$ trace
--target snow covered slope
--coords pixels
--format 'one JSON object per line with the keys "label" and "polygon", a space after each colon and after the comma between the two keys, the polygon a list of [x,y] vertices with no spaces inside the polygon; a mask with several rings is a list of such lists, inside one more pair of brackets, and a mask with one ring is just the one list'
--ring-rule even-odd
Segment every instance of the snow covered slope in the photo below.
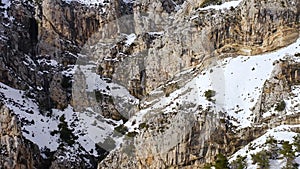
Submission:
{"label": "snow covered slope", "polygon": [[[45,148],[49,148],[51,151],[55,151],[58,147],[60,143],[58,135],[51,134],[53,131],[58,130],[58,125],[61,123],[59,119],[63,115],[64,115],[68,124],[78,138],[76,141],[87,151],[96,156],[98,155],[96,150],[95,144],[102,142],[113,132],[114,127],[97,114],[91,111],[81,112],[75,112],[71,106],[68,106],[64,111],[54,109],[50,112],[40,112],[37,103],[32,99],[27,96],[23,91],[14,89],[0,82],[0,95],[1,99],[5,104],[9,108],[13,110],[22,123],[22,132],[25,137],[38,145],[41,149]],[[115,120],[113,123],[118,124]]]}
{"label": "snow covered slope", "polygon": [[[282,149],[282,143],[287,140],[290,144],[294,142],[294,137],[296,137],[298,133],[294,132],[293,129],[299,129],[300,125],[281,125],[281,126],[271,129],[268,130],[265,134],[251,142],[247,145],[238,151],[233,155],[232,156],[229,161],[230,162],[235,161],[238,156],[245,157],[246,157],[245,162],[246,160],[247,169],[255,169],[258,167],[257,164],[253,164],[253,161],[251,157],[252,154],[257,154],[258,152],[265,151],[272,151],[269,144],[268,143],[270,139],[271,138],[275,139],[277,143],[278,149]],[[286,162],[281,154],[275,159],[269,159],[270,163],[270,169],[274,169],[283,168],[286,164]],[[296,156],[295,160],[299,165],[300,163],[300,153],[296,151],[295,156]]]}
{"label": "snow covered slope", "polygon": [[[131,127],[130,125],[133,121],[142,122],[146,120],[146,116],[152,113],[155,109],[165,113],[174,111],[178,105],[187,104],[191,103],[195,105],[186,111],[193,113],[197,112],[197,108],[200,106],[204,109],[210,107],[214,108],[215,112],[224,112],[225,116],[229,116],[232,124],[240,129],[250,127],[253,123],[255,116],[252,111],[252,109],[262,93],[262,89],[264,84],[271,76],[272,71],[274,67],[274,61],[287,57],[292,56],[297,52],[300,47],[300,38],[296,42],[286,47],[273,52],[254,56],[240,56],[233,58],[228,58],[218,61],[195,77],[184,86],[166,96],[159,97],[151,101],[147,101],[143,103],[147,108],[142,110],[133,118],[128,123],[128,127],[134,129],[140,124],[138,123]],[[212,90],[216,92],[216,94],[210,102],[205,96],[205,91]],[[296,97],[294,103],[286,105],[288,112],[293,110],[293,104],[298,103],[300,98]],[[161,88],[160,88],[149,94],[151,95],[162,94],[163,92]],[[173,84],[177,82],[169,82]]]}

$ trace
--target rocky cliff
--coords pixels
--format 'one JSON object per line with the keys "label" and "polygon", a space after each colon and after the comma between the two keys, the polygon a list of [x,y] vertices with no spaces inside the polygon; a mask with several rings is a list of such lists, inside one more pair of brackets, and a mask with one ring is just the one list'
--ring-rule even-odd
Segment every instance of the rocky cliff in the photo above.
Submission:
{"label": "rocky cliff", "polygon": [[[155,168],[200,168],[215,161],[216,155],[223,154],[229,157],[254,140],[264,135],[269,129],[279,127],[284,124],[295,125],[299,124],[299,111],[298,86],[300,82],[299,58],[300,0],[260,0],[240,1],[220,0],[216,1],[202,0],[153,0],[118,0],[114,1],[54,0],[33,1],[29,0],[1,0],[0,5],[0,92],[1,100],[16,112],[16,117],[4,106],[1,118],[1,145],[4,153],[1,157],[3,168],[38,168],[42,163],[49,168]],[[38,148],[23,136],[37,144],[45,157],[41,160]],[[49,138],[49,143],[41,143],[37,138]],[[17,124],[17,117],[21,119],[21,125]],[[255,72],[256,76],[249,76]],[[107,153],[112,150],[106,158]]]}
{"label": "rocky cliff", "polygon": [[[155,2],[137,1],[133,7],[133,19],[129,17],[123,18],[121,16],[120,20],[131,20],[135,26],[131,31],[138,35],[132,47],[128,49],[118,45],[118,48],[113,48],[110,55],[103,55],[96,59],[101,61],[102,74],[108,77],[112,77],[128,87],[134,93],[131,88],[132,83],[142,88],[137,95],[144,95],[154,89],[161,85],[166,81],[172,79],[176,73],[186,68],[201,64],[206,60],[206,62],[219,58],[241,54],[246,55],[253,55],[274,50],[292,43],[299,37],[299,1],[270,2],[260,1],[242,2],[238,7],[220,11],[211,9],[205,10],[199,9],[201,5],[197,6],[191,2],[187,1],[176,11],[172,5],[164,4],[159,1]],[[137,59],[126,59],[122,54],[129,54],[130,57],[138,58],[139,68],[136,68]],[[125,63],[113,61],[120,56]],[[129,74],[132,79],[128,79],[128,76],[122,77],[125,74]],[[122,72],[121,76],[117,72]]]}
{"label": "rocky cliff", "polygon": [[1,151],[0,160],[0,164],[1,168],[6,169],[34,168],[41,168],[43,163],[40,153],[39,148],[34,144],[25,138],[23,136],[21,132],[21,126],[13,112],[11,111],[5,106],[1,102],[0,107],[0,129],[1,133],[0,138],[0,147]]}

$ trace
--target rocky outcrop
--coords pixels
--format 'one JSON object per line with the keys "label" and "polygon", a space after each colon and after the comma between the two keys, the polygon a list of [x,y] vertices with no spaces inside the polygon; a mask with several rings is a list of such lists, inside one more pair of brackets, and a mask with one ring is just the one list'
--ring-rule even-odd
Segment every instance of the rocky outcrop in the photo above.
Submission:
{"label": "rocky outcrop", "polygon": [[[243,55],[254,55],[274,50],[294,42],[299,36],[299,10],[300,3],[296,1],[243,1],[238,8],[221,11],[210,10],[204,11],[191,9],[177,12],[176,17],[181,18],[172,22],[162,22],[163,17],[153,16],[155,12],[163,16],[164,9],[159,1],[148,6],[144,3],[134,6],[136,26],[136,31],[139,35],[128,52],[131,57],[142,59],[138,63],[136,58],[132,62],[126,60],[126,64],[121,64],[122,60],[109,65],[112,70],[130,70],[131,77],[143,77],[142,72],[146,75],[146,83],[137,80],[147,93],[165,83],[168,79],[172,79],[176,73],[183,69],[196,65],[207,64],[214,59],[230,56]],[[104,161],[99,164],[98,168],[116,168],[120,167],[129,168],[202,168],[204,163],[212,162],[216,154],[221,153],[231,155],[240,147],[248,143],[259,136],[271,126],[265,125],[235,131],[225,119],[220,118],[212,123],[203,116],[192,123],[193,130],[182,135],[176,146],[170,146],[170,139],[167,130],[172,127],[166,120],[177,121],[171,117],[146,117],[147,128],[130,140],[125,142],[124,146],[109,155]],[[279,102],[289,91],[289,80],[285,79],[271,79],[265,85],[264,92],[259,103],[261,107],[257,112],[255,122],[263,124],[262,109],[267,109]],[[291,68],[283,73],[295,83],[298,78],[298,67]],[[299,120],[293,121],[291,117],[285,121],[281,119],[277,124],[287,123],[294,124]],[[125,77],[127,81],[116,75],[110,75],[125,84],[128,80],[128,76]],[[163,114],[160,110],[153,110],[152,115]],[[182,34],[188,26],[190,34]],[[149,23],[156,23],[158,27],[151,27]],[[190,25],[180,21],[186,21],[190,18]],[[172,28],[167,24],[175,24],[176,28]],[[155,33],[141,33],[145,30]],[[146,13],[150,10],[147,16],[140,13]],[[169,28],[169,31],[164,31],[164,28]],[[111,59],[117,57],[111,55]],[[143,19],[144,16],[150,20]],[[116,74],[119,71],[112,71]],[[128,82],[126,86],[130,86]],[[207,138],[200,137],[207,136]]]}
{"label": "rocky outcrop", "polygon": [[263,134],[267,127],[258,127],[246,128],[239,131],[235,131],[224,117],[218,117],[208,110],[203,111],[199,111],[196,119],[192,113],[192,115],[185,112],[165,114],[156,114],[157,116],[150,117],[145,124],[139,125],[143,132],[133,138],[128,135],[125,136],[125,141],[120,149],[117,150],[108,155],[98,166],[99,169],[109,168],[113,169],[122,168],[175,168],[203,168],[206,163],[212,163],[215,159],[216,155],[220,153],[225,154],[229,156],[248,143]]}
{"label": "rocky outcrop", "polygon": [[40,155],[39,148],[34,144],[24,138],[21,133],[21,128],[15,115],[5,106],[0,103],[0,160],[0,164],[1,168],[6,169],[34,169],[42,167],[42,159]]}
{"label": "rocky outcrop", "polygon": [[[0,81],[12,87],[24,90],[28,90],[28,93],[35,93],[42,109],[58,108],[62,108],[69,103],[69,99],[66,93],[70,93],[69,88],[61,87],[60,81],[66,79],[63,75],[62,71],[69,69],[76,63],[76,59],[82,45],[89,39],[91,35],[98,31],[105,22],[118,16],[115,9],[118,4],[107,1],[100,5],[95,5],[87,6],[77,2],[67,3],[61,0],[51,1],[25,1],[17,0],[11,2],[8,8],[4,4],[0,4],[1,18],[1,23],[0,25],[1,33],[0,50],[1,48],[0,67]],[[7,16],[1,14],[4,10]]]}
{"label": "rocky outcrop", "polygon": [[[273,70],[271,78],[265,82],[262,93],[258,101],[253,109],[253,111],[256,116],[255,122],[259,124],[266,122],[271,125],[274,126],[281,124],[283,120],[281,118],[287,119],[285,120],[290,121],[290,118],[296,121],[299,119],[299,114],[290,115],[286,116],[285,104],[284,100],[288,99],[291,94],[292,87],[299,84],[298,73],[299,67],[299,63],[292,61],[288,56],[283,60],[277,61]],[[279,114],[272,114],[272,118],[268,117],[263,119],[263,114],[276,108],[282,102],[282,108],[277,108],[278,113]],[[294,124],[294,122],[290,123]]]}
{"label": "rocky outcrop", "polygon": [[300,64],[298,63],[291,63],[288,61],[287,61],[281,64],[281,66],[282,74],[290,86],[291,85],[299,85],[300,83]]}
{"label": "rocky outcrop", "polygon": [[[135,95],[140,97],[143,96],[164,83],[164,82],[173,78],[175,74],[187,68],[202,64],[207,65],[213,60],[223,57],[239,55],[253,55],[274,50],[287,45],[295,41],[299,36],[299,9],[300,5],[299,1],[259,1],[254,0],[252,1],[243,1],[238,7],[222,11],[210,10],[202,10],[197,8],[198,6],[188,1],[183,3],[179,10],[172,9],[172,5],[163,3],[159,1],[152,2],[144,1],[136,2],[133,7],[133,17],[119,18],[119,20],[128,20],[135,25],[131,32],[138,35],[134,42],[130,47],[124,47],[124,38],[119,41],[115,45],[111,50],[107,50],[105,55],[97,55],[96,60],[100,61],[100,66],[102,69],[102,75],[116,80],[128,88],[132,93],[136,93],[131,87],[133,83],[136,88],[140,88],[140,92]],[[116,33],[110,35],[116,38]],[[120,28],[119,32],[123,32]]]}
{"label": "rocky outcrop", "polygon": [[295,41],[299,36],[299,9],[300,5],[298,1],[275,1],[269,2],[252,0],[254,1],[243,1],[238,9],[232,13],[237,13],[232,17],[226,18],[224,23],[230,24],[223,29],[219,27],[223,24],[218,24],[217,28],[213,31],[211,35],[215,42],[214,46],[216,47],[217,51],[225,53],[229,52],[233,52],[244,55],[253,55],[273,50],[287,45]]}
{"label": "rocky outcrop", "polygon": [[[150,92],[163,85],[164,92],[149,96],[153,98],[169,94],[191,79],[187,78],[170,85],[164,85],[168,80],[176,78],[177,73],[188,68],[200,69],[220,58],[239,55],[252,55],[274,50],[292,43],[299,37],[300,0],[275,0],[263,1],[257,0],[243,1],[239,7],[219,11],[213,10],[201,10],[204,1],[166,0],[140,0],[133,3],[126,3],[120,0],[116,1],[106,1],[101,5],[93,5],[89,6],[76,2],[67,3],[61,0],[47,0],[31,2],[14,0],[9,9],[5,9],[10,17],[0,17],[0,51],[0,81],[15,88],[26,90],[30,96],[36,96],[41,108],[49,109],[54,108],[64,109],[71,101],[75,109],[80,111],[87,106],[100,106],[102,116],[119,121],[122,117],[112,101],[112,97],[97,91],[90,93],[97,99],[90,101],[88,95],[85,90],[71,90],[71,77],[65,74],[76,63],[79,51],[98,64],[96,71],[103,78],[108,78],[126,87],[130,93],[141,100],[147,100]],[[184,118],[175,113],[168,116],[162,114],[161,110],[155,110],[158,116],[149,118],[143,130],[135,138],[130,137],[124,147],[112,154],[100,164],[99,168],[109,167],[114,168],[124,167],[131,168],[160,168],[164,167],[183,168],[201,167],[204,163],[213,161],[215,155],[220,152],[230,155],[240,146],[244,145],[264,131],[267,127],[248,129],[243,130],[238,133],[232,133],[226,118],[221,115],[219,119],[211,118],[208,110],[199,110],[199,117],[191,119],[189,126],[180,126],[180,119]],[[7,126],[15,126],[14,117],[9,115],[2,116],[6,121],[1,122],[1,130],[7,130],[1,134],[1,144],[4,152],[1,158],[5,167],[9,168],[32,168],[36,166],[34,157],[20,133],[19,128]],[[256,123],[262,123],[262,110],[268,110],[275,102],[279,102],[284,96],[279,91],[289,92],[289,85],[299,84],[299,72],[298,65],[286,65],[282,64],[283,75],[266,82],[261,100],[258,104]],[[70,169],[73,164],[66,161],[61,162],[58,158],[52,165],[52,169],[63,166]],[[78,77],[80,88],[86,89],[86,80],[82,77]],[[189,128],[178,136],[172,130],[185,127]],[[299,123],[298,118],[288,118],[288,123]],[[13,151],[5,144],[12,142],[13,147],[17,152]],[[169,125],[170,121],[178,122],[179,126]],[[65,156],[64,152],[58,151],[56,156]],[[71,99],[71,93],[81,97]],[[165,141],[168,136],[174,139],[169,142]],[[178,111],[186,111],[184,105]],[[244,137],[237,140],[235,134]],[[133,39],[127,34],[136,34]],[[109,43],[104,48],[102,42]],[[134,152],[131,146],[138,147]],[[139,111],[134,110],[133,114]],[[141,103],[140,108],[144,108]]]}

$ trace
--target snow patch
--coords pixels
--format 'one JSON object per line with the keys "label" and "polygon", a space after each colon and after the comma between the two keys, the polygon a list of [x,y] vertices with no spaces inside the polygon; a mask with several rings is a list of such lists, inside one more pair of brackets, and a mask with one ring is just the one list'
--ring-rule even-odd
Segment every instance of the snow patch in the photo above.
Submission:
{"label": "snow patch", "polygon": [[130,46],[134,41],[137,37],[133,32],[132,34],[131,34],[127,36],[127,40],[125,41],[125,45],[128,46]]}
{"label": "snow patch", "polygon": [[243,0],[238,0],[236,1],[232,1],[226,2],[220,5],[213,5],[202,8],[199,10],[206,10],[210,9],[221,10],[228,9],[232,7],[234,8],[238,6],[242,1]]}
{"label": "snow patch", "polygon": [[104,5],[102,4],[107,3],[110,1],[106,0],[63,0],[67,3],[76,2],[87,5]]}

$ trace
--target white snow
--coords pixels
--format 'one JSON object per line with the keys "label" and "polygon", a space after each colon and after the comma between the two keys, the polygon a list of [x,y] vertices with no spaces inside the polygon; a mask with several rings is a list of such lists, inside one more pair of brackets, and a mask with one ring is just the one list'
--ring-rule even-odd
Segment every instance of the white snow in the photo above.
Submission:
{"label": "white snow", "polygon": [[[55,130],[58,130],[59,118],[64,114],[66,118],[66,121],[71,129],[74,129],[74,134],[79,137],[77,141],[82,146],[89,152],[94,155],[98,155],[95,149],[95,144],[104,141],[108,136],[112,134],[114,127],[106,122],[99,114],[92,112],[87,111],[83,112],[74,112],[73,108],[69,106],[64,110],[53,109],[51,115],[45,115],[49,113],[41,114],[40,112],[37,103],[33,100],[25,96],[24,91],[14,89],[0,82],[0,97],[1,99],[9,109],[13,110],[14,112],[22,122],[22,133],[26,138],[35,143],[42,149],[46,147],[53,151],[57,149],[59,145],[58,138],[59,140],[59,134],[51,135],[50,133]],[[120,123],[112,120],[111,121],[116,124]],[[117,143],[117,145],[121,143]]]}
{"label": "white snow", "polygon": [[300,90],[300,85],[294,85],[296,86],[292,86],[291,89],[292,90],[291,95],[287,98],[289,99],[285,100],[286,106],[286,111],[287,111],[286,115],[290,115],[298,112],[299,114],[300,110],[300,94],[299,96]]}
{"label": "white snow", "polygon": [[101,4],[102,6],[105,1],[106,0],[64,0],[65,2],[70,3],[74,1],[82,4],[89,5],[100,5]]}
{"label": "white snow", "polygon": [[164,33],[164,31],[159,31],[161,32],[148,32],[149,35],[163,35]]}
{"label": "white snow", "polygon": [[[90,63],[91,64],[84,65],[80,65],[80,69],[82,72],[84,74],[87,86],[86,91],[87,92],[101,91],[106,94],[114,97],[115,98],[123,98],[123,101],[126,102],[138,103],[138,99],[137,99],[131,95],[127,89],[123,86],[116,83],[108,83],[104,80],[97,74],[92,70],[96,69],[96,64]],[[74,71],[76,71],[77,68],[76,67]]]}
{"label": "white snow", "polygon": [[[252,164],[251,154],[255,154],[263,150],[268,150],[269,147],[265,144],[269,136],[274,137],[275,140],[280,141],[287,141],[291,143],[293,142],[293,137],[297,135],[299,133],[292,132],[291,129],[294,128],[299,128],[300,124],[298,125],[282,125],[268,130],[265,134],[258,138],[254,140],[244,147],[236,152],[229,160],[229,162],[230,162],[234,161],[237,157],[238,156],[246,156],[247,164],[247,169],[256,169],[257,167],[258,166]],[[270,160],[270,168],[273,169],[282,168],[285,164],[283,159],[278,159],[276,160]],[[297,161],[299,157],[295,159]]]}
{"label": "white snow", "polygon": [[[289,45],[289,46],[273,52],[260,55],[252,56],[240,56],[236,58],[228,58],[218,62],[216,66],[210,69],[214,72],[208,73],[210,78],[211,84],[210,86],[216,91],[216,104],[218,109],[224,111],[222,112],[227,112],[228,115],[236,119],[236,125],[242,128],[245,127],[250,126],[254,117],[252,114],[251,108],[253,107],[261,94],[263,85],[266,80],[270,78],[274,65],[273,66],[274,61],[282,58],[288,54],[293,55],[299,46],[300,42],[300,38],[293,44]],[[199,78],[203,81],[203,77]]]}
{"label": "white snow", "polygon": [[57,136],[51,137],[50,132],[57,128],[58,122],[52,118],[45,116],[39,113],[39,109],[35,101],[25,96],[25,93],[22,91],[14,89],[0,82],[0,96],[2,101],[4,101],[5,105],[16,113],[19,119],[22,121],[34,122],[34,124],[29,124],[25,126],[22,126],[23,135],[34,143],[38,144],[40,148],[47,147],[51,150],[55,150],[59,144],[55,141],[57,140]]}
{"label": "white snow", "polygon": [[205,10],[212,9],[219,10],[228,9],[232,7],[234,8],[238,6],[242,1],[243,0],[235,0],[237,1],[232,1],[226,2],[220,5],[213,5],[202,8],[199,10]]}
{"label": "white snow", "polygon": [[[158,110],[165,113],[175,111],[177,106],[176,103],[182,104],[195,103],[196,105],[185,111],[191,112],[197,112],[198,105],[201,105],[204,109],[210,106],[217,112],[221,111],[232,118],[231,122],[238,127],[238,129],[247,127],[252,125],[254,117],[251,110],[257,101],[262,92],[263,85],[266,80],[270,78],[272,71],[274,67],[273,62],[289,54],[293,55],[296,51],[300,44],[300,38],[296,42],[282,49],[272,52],[254,56],[241,56],[234,58],[228,58],[218,61],[210,68],[204,71],[181,88],[171,93],[168,97],[164,96],[151,101],[149,101],[142,103],[149,107],[136,114],[134,118],[128,121],[127,126],[131,130],[138,126],[140,122],[146,121],[145,117],[149,114],[153,113],[154,110]],[[207,100],[204,95],[205,91],[210,90],[208,89],[216,91],[215,104]],[[149,94],[162,93],[161,87],[155,91],[154,91]],[[133,120],[137,121],[136,126],[130,126]],[[298,96],[293,100],[299,101]]]}
{"label": "white snow", "polygon": [[[13,17],[8,15],[8,9],[10,8],[11,4],[11,0],[2,0],[2,4],[4,4],[4,6],[1,6],[0,9],[1,9],[5,10],[2,12],[2,15],[5,17],[3,18],[7,18],[11,21],[15,20],[14,19]],[[4,24],[3,22],[2,24]]]}
{"label": "white snow", "polygon": [[39,59],[36,61],[40,64],[45,64],[53,67],[57,67],[59,63],[57,61],[52,59],[48,59],[42,58],[43,59]]}
{"label": "white snow", "polygon": [[131,34],[127,36],[127,40],[125,41],[125,45],[128,46],[130,46],[134,41],[137,37],[133,32],[132,34]]}
{"label": "white snow", "polygon": [[123,2],[128,3],[133,3],[135,1],[133,0],[123,0]]}

